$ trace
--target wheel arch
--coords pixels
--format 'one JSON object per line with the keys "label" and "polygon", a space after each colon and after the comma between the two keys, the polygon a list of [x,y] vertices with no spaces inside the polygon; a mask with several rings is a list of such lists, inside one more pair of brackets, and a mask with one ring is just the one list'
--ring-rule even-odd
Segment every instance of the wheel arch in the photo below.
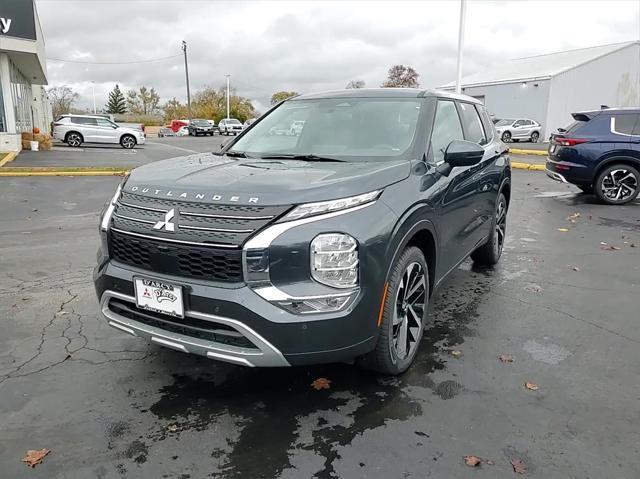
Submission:
{"label": "wheel arch", "polygon": [[388,281],[392,266],[407,246],[414,246],[420,249],[425,257],[427,264],[429,276],[429,293],[430,297],[436,283],[436,276],[438,260],[437,239],[437,234],[433,223],[427,219],[416,219],[416,217],[423,209],[419,208],[399,220],[392,234],[392,237],[400,237],[398,241],[392,242],[388,250],[387,272],[385,276],[385,283]]}
{"label": "wheel arch", "polygon": [[624,164],[635,168],[640,170],[640,158],[634,157],[626,154],[624,155],[613,155],[600,162],[600,164],[595,168],[594,173],[592,177],[592,185],[603,170],[607,167],[613,164]]}
{"label": "wheel arch", "polygon": [[119,141],[119,143],[122,144],[123,139],[128,136],[133,138],[136,145],[138,144],[138,141],[134,134],[128,133],[124,133],[120,136]]}
{"label": "wheel arch", "polygon": [[503,181],[499,190],[499,193],[503,193],[505,196],[507,203],[507,208],[508,208],[510,204],[511,192],[511,187],[510,180],[506,177]]}
{"label": "wheel arch", "polygon": [[82,133],[76,130],[70,130],[65,134],[64,141],[67,142],[69,135],[73,134],[74,133],[79,135],[83,142],[85,141],[84,136]]}

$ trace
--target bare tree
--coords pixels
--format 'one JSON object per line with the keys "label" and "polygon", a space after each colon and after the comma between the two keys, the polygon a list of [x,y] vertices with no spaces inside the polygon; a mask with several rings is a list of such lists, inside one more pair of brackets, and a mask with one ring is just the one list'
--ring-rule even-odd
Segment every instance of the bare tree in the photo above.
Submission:
{"label": "bare tree", "polygon": [[69,113],[74,103],[78,101],[79,95],[66,85],[54,87],[47,90],[48,97],[51,102],[53,118],[56,119],[62,114]]}
{"label": "bare tree", "polygon": [[388,72],[388,79],[380,86],[385,87],[400,87],[415,88],[419,87],[418,79],[419,75],[412,67],[399,64],[391,67]]}
{"label": "bare tree", "polygon": [[357,89],[364,88],[365,86],[365,81],[363,80],[352,80],[346,85],[345,89]]}
{"label": "bare tree", "polygon": [[129,90],[126,95],[126,99],[127,109],[130,113],[140,115],[153,115],[158,112],[160,98],[154,88],[148,88],[145,86],[141,86],[138,91],[134,90]]}

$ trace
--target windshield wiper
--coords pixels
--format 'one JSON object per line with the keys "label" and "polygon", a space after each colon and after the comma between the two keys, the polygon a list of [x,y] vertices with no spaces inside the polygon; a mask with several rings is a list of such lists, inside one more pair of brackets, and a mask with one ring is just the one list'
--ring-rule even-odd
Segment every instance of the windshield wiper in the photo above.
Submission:
{"label": "windshield wiper", "polygon": [[241,151],[235,151],[231,150],[226,152],[223,154],[230,157],[243,158],[250,158],[250,157],[246,155],[247,154]]}
{"label": "windshield wiper", "polygon": [[306,161],[315,162],[343,162],[346,161],[341,159],[330,157],[319,156],[312,154],[303,155],[283,154],[275,154],[273,155],[266,155],[259,157],[262,159],[286,159]]}

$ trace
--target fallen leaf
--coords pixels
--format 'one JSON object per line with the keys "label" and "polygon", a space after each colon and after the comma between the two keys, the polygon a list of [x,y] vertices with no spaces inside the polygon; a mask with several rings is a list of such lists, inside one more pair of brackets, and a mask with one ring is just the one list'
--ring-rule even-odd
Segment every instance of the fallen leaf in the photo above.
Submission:
{"label": "fallen leaf", "polygon": [[526,474],[527,468],[526,469],[526,464],[520,459],[513,459],[510,461],[512,466],[515,473],[522,474]]}
{"label": "fallen leaf", "polygon": [[629,246],[633,248],[637,247],[638,246],[634,243],[631,243]]}
{"label": "fallen leaf", "polygon": [[570,215],[566,218],[568,222],[575,223],[577,222],[577,219],[582,215],[578,212],[577,212]]}
{"label": "fallen leaf", "polygon": [[476,467],[480,465],[482,461],[480,458],[472,455],[467,455],[469,456],[464,456],[464,460],[466,465],[470,467]]}
{"label": "fallen leaf", "polygon": [[28,450],[24,458],[20,460],[25,463],[28,467],[34,468],[36,465],[41,464],[45,456],[49,454],[51,450],[44,448],[40,450]]}
{"label": "fallen leaf", "polygon": [[462,351],[458,350],[452,350],[451,353],[451,355],[457,358],[458,357],[462,356]]}
{"label": "fallen leaf", "polygon": [[317,379],[311,383],[311,387],[312,387],[317,390],[325,389],[329,389],[331,381],[325,378],[319,378]]}
{"label": "fallen leaf", "polygon": [[524,289],[527,291],[535,293],[540,293],[543,291],[541,287],[538,285],[534,284],[532,285],[526,286]]}
{"label": "fallen leaf", "polygon": [[526,389],[533,391],[535,391],[539,389],[539,386],[534,383],[529,382],[525,382],[524,385]]}
{"label": "fallen leaf", "polygon": [[167,429],[171,432],[176,432],[178,430],[178,426],[174,424],[170,424]]}
{"label": "fallen leaf", "polygon": [[32,211],[32,212],[36,212],[39,210],[37,208],[33,208]]}
{"label": "fallen leaf", "polygon": [[604,242],[600,242],[601,245],[606,245],[609,243]]}
{"label": "fallen leaf", "polygon": [[558,231],[563,232],[567,232],[570,230],[566,228],[558,228]]}
{"label": "fallen leaf", "polygon": [[575,266],[571,269],[573,269],[573,271],[579,272],[580,270],[580,268],[576,266]]}
{"label": "fallen leaf", "polygon": [[54,314],[57,316],[63,316],[68,314],[68,312],[66,311],[59,311]]}
{"label": "fallen leaf", "polygon": [[514,359],[512,355],[505,354],[507,355],[501,355],[497,358],[503,363],[511,363],[515,360]]}
{"label": "fallen leaf", "polygon": [[494,461],[490,460],[485,460],[484,462],[489,465],[493,465],[495,464]]}
{"label": "fallen leaf", "polygon": [[616,246],[610,245],[604,245],[606,246],[601,246],[601,249],[607,251],[613,251],[620,250],[620,248]]}

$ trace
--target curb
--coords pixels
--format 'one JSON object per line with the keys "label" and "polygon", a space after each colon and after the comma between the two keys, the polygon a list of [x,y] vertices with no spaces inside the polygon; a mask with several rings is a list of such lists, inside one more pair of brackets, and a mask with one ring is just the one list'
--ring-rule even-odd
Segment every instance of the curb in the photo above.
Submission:
{"label": "curb", "polygon": [[546,165],[542,164],[525,163],[519,162],[511,162],[511,165],[513,169],[521,169],[533,171],[543,171],[546,169]]}
{"label": "curb", "polygon": [[0,170],[0,177],[14,177],[41,176],[45,177],[56,176],[122,176],[127,174],[131,170],[112,167],[114,168],[93,168],[89,167],[83,168],[53,167],[17,167],[9,168],[5,167]]}
{"label": "curb", "polygon": [[1,160],[0,161],[0,167],[2,167],[7,164],[14,160],[17,156],[17,153],[13,152],[9,152],[11,153],[7,153],[5,157]]}
{"label": "curb", "polygon": [[514,154],[525,155],[547,156],[548,156],[548,151],[546,150],[529,150],[525,149],[509,148],[509,152]]}

